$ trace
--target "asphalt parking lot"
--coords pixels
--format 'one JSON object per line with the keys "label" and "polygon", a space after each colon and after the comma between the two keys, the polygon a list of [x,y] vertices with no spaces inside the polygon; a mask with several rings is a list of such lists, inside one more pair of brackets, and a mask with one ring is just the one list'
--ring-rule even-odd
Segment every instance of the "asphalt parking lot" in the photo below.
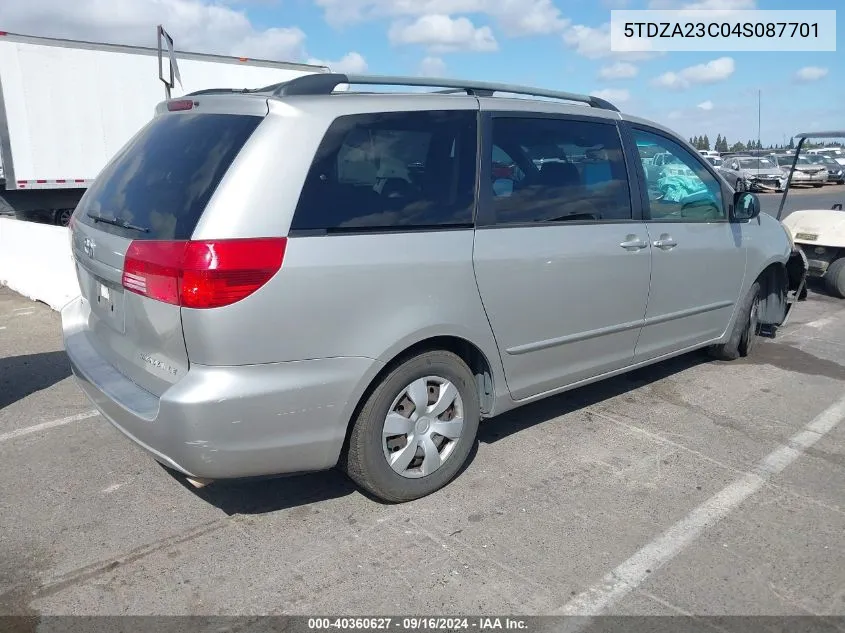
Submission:
{"label": "asphalt parking lot", "polygon": [[[845,203],[845,185],[829,184],[819,188],[804,186],[790,187],[784,207],[783,217],[788,216],[793,210],[810,208],[823,209],[830,209],[835,203]],[[776,217],[783,194],[775,193],[759,193],[762,211]]]}
{"label": "asphalt parking lot", "polygon": [[73,382],[61,345],[58,314],[0,287],[0,614],[416,614],[423,615],[568,613],[746,615],[845,615],[845,303],[815,291],[798,307],[776,340],[762,342],[753,358],[725,364],[696,353],[517,410],[483,424],[477,449],[465,471],[441,492],[410,504],[386,506],[359,493],[340,473],[332,472],[247,483],[218,483],[196,491],[135,448],[94,411]]}

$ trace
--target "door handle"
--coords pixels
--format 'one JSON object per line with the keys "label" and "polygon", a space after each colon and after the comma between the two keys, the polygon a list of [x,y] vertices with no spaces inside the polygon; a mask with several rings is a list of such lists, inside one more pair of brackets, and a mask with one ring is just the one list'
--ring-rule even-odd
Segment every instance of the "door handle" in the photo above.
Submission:
{"label": "door handle", "polygon": [[633,251],[640,250],[647,247],[648,243],[644,241],[637,236],[632,234],[630,234],[626,237],[626,241],[621,242],[619,246],[628,250]]}
{"label": "door handle", "polygon": [[668,234],[663,233],[660,238],[652,243],[654,247],[659,248],[663,250],[669,250],[677,246],[677,242]]}

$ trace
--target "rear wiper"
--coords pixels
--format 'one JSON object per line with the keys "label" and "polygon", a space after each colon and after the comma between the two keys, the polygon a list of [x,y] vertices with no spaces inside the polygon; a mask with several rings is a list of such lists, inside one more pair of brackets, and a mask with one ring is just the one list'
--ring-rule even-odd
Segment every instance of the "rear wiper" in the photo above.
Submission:
{"label": "rear wiper", "polygon": [[151,230],[148,228],[132,224],[126,221],[115,218],[100,216],[94,216],[87,212],[87,216],[96,222],[100,222],[120,227],[126,229],[128,229],[146,233]]}

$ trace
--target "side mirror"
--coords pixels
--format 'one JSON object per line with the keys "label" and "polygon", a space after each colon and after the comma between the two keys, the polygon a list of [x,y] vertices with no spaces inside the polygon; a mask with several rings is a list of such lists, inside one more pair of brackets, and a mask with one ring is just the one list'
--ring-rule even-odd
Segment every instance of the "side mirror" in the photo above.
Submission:
{"label": "side mirror", "polygon": [[493,183],[493,191],[495,197],[508,197],[512,195],[514,187],[514,183],[512,179],[498,178]]}
{"label": "side mirror", "polygon": [[756,194],[745,191],[734,193],[733,208],[733,219],[736,221],[747,221],[755,218],[759,215],[761,208],[759,199]]}

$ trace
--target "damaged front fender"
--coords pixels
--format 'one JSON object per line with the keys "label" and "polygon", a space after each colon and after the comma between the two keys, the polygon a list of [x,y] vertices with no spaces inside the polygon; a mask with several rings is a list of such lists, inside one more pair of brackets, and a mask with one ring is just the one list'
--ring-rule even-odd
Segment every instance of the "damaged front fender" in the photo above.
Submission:
{"label": "damaged front fender", "polygon": [[801,301],[807,299],[807,278],[809,270],[809,263],[805,254],[801,248],[797,246],[793,246],[789,259],[786,265],[788,284],[788,290],[794,294],[794,300]]}
{"label": "damaged front fender", "polygon": [[785,326],[791,313],[794,302],[807,300],[807,278],[809,267],[807,259],[803,252],[800,248],[793,246],[785,267],[771,268],[761,279],[762,300],[760,307],[760,335],[774,338],[779,327]]}

